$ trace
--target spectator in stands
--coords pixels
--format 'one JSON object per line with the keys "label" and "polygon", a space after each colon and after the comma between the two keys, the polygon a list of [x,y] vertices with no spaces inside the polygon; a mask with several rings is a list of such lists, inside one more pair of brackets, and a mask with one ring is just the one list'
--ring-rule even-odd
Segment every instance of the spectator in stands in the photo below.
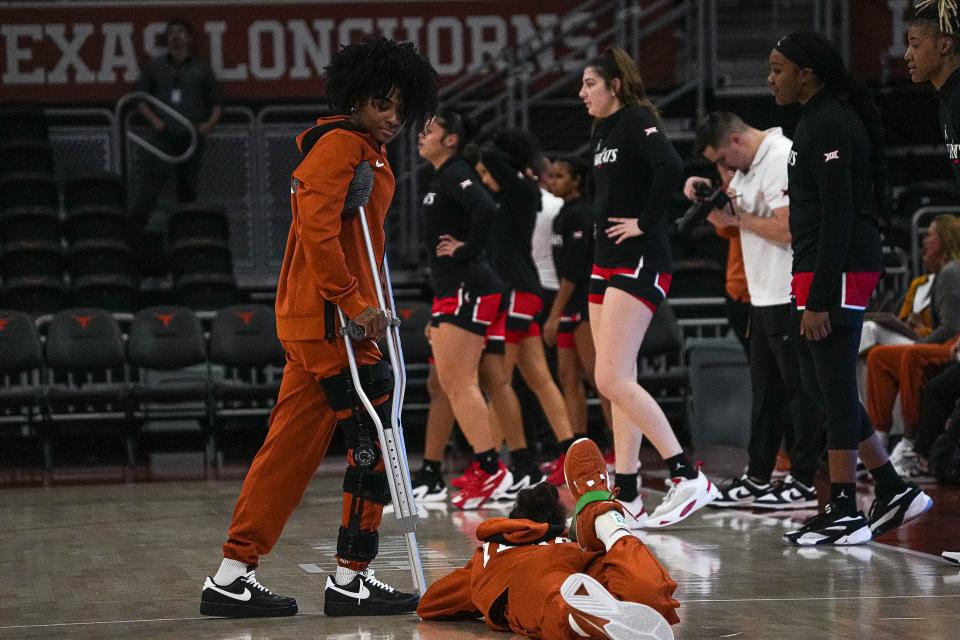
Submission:
{"label": "spectator in stands", "polygon": [[[801,104],[802,113],[788,161],[791,242],[794,254],[792,283],[800,335],[800,373],[805,388],[826,414],[831,500],[822,512],[783,537],[787,542],[799,545],[862,544],[925,513],[934,503],[917,485],[905,481],[896,473],[856,394],[856,363],[864,312],[884,268],[877,217],[885,202],[885,137],[879,108],[861,79],[850,73],[837,49],[823,35],[809,31],[794,31],[781,38],[770,52],[768,81],[777,105]],[[868,517],[858,510],[856,499],[857,454],[875,480],[876,495]]]}
{"label": "spectator in stands", "polygon": [[368,566],[378,553],[378,532],[384,505],[390,501],[389,481],[372,418],[360,410],[339,330],[338,311],[363,329],[363,339],[354,342],[358,374],[367,393],[383,419],[387,421],[392,376],[374,340],[387,331],[387,313],[379,308],[358,209],[343,210],[358,170],[365,164],[372,182],[365,211],[377,265],[384,257],[384,221],[396,187],[385,146],[407,125],[422,126],[437,107],[437,73],[412,45],[372,36],[340,49],[326,68],[326,97],[338,115],[322,118],[295,139],[302,158],[290,179],[292,218],[277,290],[277,333],[288,359],[267,438],[251,464],[236,504],[218,571],[205,582],[201,598],[201,614],[231,617],[287,616],[297,613],[296,599],[276,595],[257,581],[255,571],[261,558],[273,548],[324,457],[337,427],[342,428],[348,446],[341,507],[327,509],[327,522],[341,514],[335,575],[327,577],[323,611],[329,616],[369,616],[411,612],[417,607],[418,595],[399,591],[378,580]]}
{"label": "spectator in stands", "polygon": [[[931,333],[933,321],[932,298],[933,284],[937,274],[950,258],[944,249],[947,245],[941,240],[935,220],[930,226],[923,240],[922,262],[926,273],[911,281],[898,314],[880,313],[871,314],[872,319],[864,322],[857,367],[858,388],[861,401],[868,405],[867,390],[867,357],[873,347],[887,345],[905,345],[912,344]],[[899,392],[891,413],[891,425],[899,418],[902,425],[903,416]],[[888,431],[877,431],[883,442],[887,445]],[[941,216],[946,221],[952,221],[954,216]]]}
{"label": "spectator in stands", "polygon": [[[719,229],[733,229],[742,244],[744,270],[750,297],[750,322],[749,359],[753,397],[748,471],[733,481],[711,505],[720,507],[809,508],[817,505],[814,477],[822,451],[822,419],[800,382],[797,333],[793,330],[791,315],[791,277],[792,259],[787,170],[792,142],[777,128],[762,131],[747,125],[739,116],[728,112],[713,112],[702,121],[697,130],[695,150],[716,165],[722,176],[734,175],[728,180],[729,208],[712,212],[708,219]],[[785,426],[792,424],[790,456],[792,473],[776,488],[770,484]],[[706,178],[690,177],[683,190],[689,200],[696,200],[697,184],[710,182]]]}
{"label": "spectator in stands", "polygon": [[[178,203],[188,203],[198,200],[198,179],[207,135],[219,122],[221,115],[221,99],[215,76],[209,63],[195,55],[192,49],[194,28],[180,17],[167,22],[165,33],[167,52],[148,61],[133,89],[153,95],[194,123],[198,137],[196,149],[187,160],[175,166]],[[141,181],[132,210],[140,227],[145,227],[169,176],[168,166],[151,154],[145,154],[147,159],[139,170]],[[189,142],[189,132],[180,124],[160,113],[155,112],[146,102],[140,102],[139,110],[153,128],[149,139],[156,147],[171,155],[179,155],[187,149]]]}
{"label": "spectator in stands", "polygon": [[900,475],[909,475],[911,461],[915,460],[913,453],[913,438],[920,419],[921,393],[927,380],[937,373],[953,359],[953,344],[960,331],[960,220],[950,215],[942,215],[935,220],[924,242],[924,256],[942,254],[940,268],[932,287],[931,302],[932,331],[914,343],[878,346],[868,351],[866,379],[867,383],[866,404],[869,415],[878,432],[890,433],[895,400],[899,393],[904,422],[904,436],[891,452],[891,460]]}

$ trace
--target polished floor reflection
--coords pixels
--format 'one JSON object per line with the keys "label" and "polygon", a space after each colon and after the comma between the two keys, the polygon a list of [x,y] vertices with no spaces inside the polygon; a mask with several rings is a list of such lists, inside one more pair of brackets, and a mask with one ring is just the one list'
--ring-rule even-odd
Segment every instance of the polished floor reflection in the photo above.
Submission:
{"label": "polished floor reflection", "polygon": [[[278,593],[297,596],[302,614],[294,618],[240,621],[203,618],[197,613],[202,578],[217,567],[222,539],[240,484],[235,480],[17,488],[0,491],[0,638],[176,638],[232,640],[321,638],[334,639],[453,640],[471,638],[510,638],[475,623],[419,623],[413,615],[376,619],[329,619],[322,615],[322,584],[330,568],[339,516],[338,472],[322,470],[290,522],[276,550],[264,560],[257,577]],[[678,581],[682,623],[675,628],[677,639],[715,638],[764,639],[957,639],[960,635],[960,568],[935,556],[945,546],[960,547],[957,524],[958,492],[939,491],[933,516],[865,547],[798,549],[780,543],[781,532],[805,514],[765,514],[709,509],[674,528],[640,534]],[[455,512],[442,507],[424,510],[419,533],[428,581],[466,562],[474,547],[473,533],[482,519],[503,511]],[[387,517],[377,564],[378,577],[402,587],[410,585],[402,539]],[[646,475],[644,486],[657,488],[654,476]],[[652,504],[660,493],[645,487]]]}

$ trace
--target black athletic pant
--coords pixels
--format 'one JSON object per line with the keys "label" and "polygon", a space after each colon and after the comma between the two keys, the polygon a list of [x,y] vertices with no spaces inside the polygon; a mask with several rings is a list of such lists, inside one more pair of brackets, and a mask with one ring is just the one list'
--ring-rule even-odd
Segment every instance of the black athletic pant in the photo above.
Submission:
{"label": "black athletic pant", "polygon": [[748,475],[756,479],[768,482],[775,466],[777,453],[785,430],[791,433],[789,453],[791,462],[791,474],[804,485],[812,486],[817,466],[824,450],[824,432],[822,415],[803,387],[800,376],[798,346],[801,337],[793,329],[792,305],[788,304],[752,308],[750,318],[749,359],[753,397]]}
{"label": "black athletic pant", "polygon": [[[198,135],[197,146],[192,156],[182,163],[173,166],[147,152],[143,152],[142,159],[141,180],[131,209],[134,217],[134,224],[139,230],[146,226],[150,217],[156,208],[159,197],[172,173],[176,180],[177,200],[180,204],[198,201],[198,182],[205,144],[205,139]],[[172,132],[154,132],[148,140],[162,150],[171,155],[177,155],[185,151],[189,144],[189,136]]]}
{"label": "black athletic pant", "polygon": [[960,361],[951,364],[939,374],[928,381],[925,385],[922,393],[920,422],[915,436],[915,451],[922,456],[927,457],[936,438],[944,432],[946,422],[960,399]]}
{"label": "black athletic pant", "polygon": [[751,305],[747,302],[741,302],[733,299],[726,295],[726,312],[729,324],[743,348],[748,358],[750,353],[748,334],[748,330]]}
{"label": "black athletic pant", "polygon": [[[860,443],[872,435],[873,427],[867,414],[859,400],[856,379],[856,367],[863,320],[854,325],[832,324],[832,331],[824,340],[812,341],[799,336],[799,353],[801,379],[807,393],[825,414],[826,423],[827,449],[832,450],[857,450]],[[795,311],[795,331],[799,334],[801,312]]]}

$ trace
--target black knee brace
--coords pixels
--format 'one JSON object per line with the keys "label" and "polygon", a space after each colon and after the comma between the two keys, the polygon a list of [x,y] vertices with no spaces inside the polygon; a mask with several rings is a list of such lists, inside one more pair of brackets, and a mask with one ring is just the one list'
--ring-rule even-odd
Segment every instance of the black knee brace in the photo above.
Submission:
{"label": "black knee brace", "polygon": [[[381,457],[376,426],[358,398],[349,369],[345,369],[339,374],[321,381],[331,408],[338,412],[350,411],[351,415],[338,421],[343,430],[348,448],[352,450],[355,466],[349,466],[346,471],[342,490],[352,496],[348,525],[340,527],[337,545],[337,556],[345,561],[368,562],[377,556],[379,535],[377,531],[362,531],[360,527],[364,506],[367,501],[382,505],[390,504],[391,498],[388,479],[383,471],[374,471]],[[393,380],[389,365],[382,362],[374,365],[359,366],[358,371],[362,387],[370,399],[385,395],[392,390]],[[389,425],[389,405],[385,402],[374,408],[385,425]]]}
{"label": "black knee brace", "polygon": [[370,470],[355,466],[349,466],[346,471],[343,486],[344,492],[352,495],[348,525],[340,527],[337,545],[337,556],[345,560],[363,562],[370,562],[376,557],[378,550],[378,531],[361,531],[360,526],[364,504],[368,501],[383,505],[389,504],[391,500],[388,478],[384,472]]}
{"label": "black knee brace", "polygon": [[[320,381],[332,409],[337,412],[350,411],[350,416],[339,420],[339,424],[343,429],[348,448],[352,450],[355,462],[359,466],[370,469],[375,467],[380,457],[377,431],[374,423],[361,402],[354,388],[354,382],[348,368],[344,369],[337,375]],[[389,364],[382,362],[372,365],[357,366],[362,388],[371,400],[389,393],[393,387],[393,379]],[[389,425],[389,416],[387,403],[382,403],[375,408],[384,426]]]}

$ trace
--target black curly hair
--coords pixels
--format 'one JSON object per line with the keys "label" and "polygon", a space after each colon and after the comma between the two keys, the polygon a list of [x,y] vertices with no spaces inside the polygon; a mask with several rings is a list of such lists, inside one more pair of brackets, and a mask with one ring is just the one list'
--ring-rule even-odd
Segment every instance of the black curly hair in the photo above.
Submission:
{"label": "black curly hair", "polygon": [[438,104],[438,75],[429,62],[419,55],[413,44],[408,42],[397,42],[378,35],[369,35],[360,42],[342,46],[325,68],[327,102],[339,113],[348,114],[356,107],[371,99],[383,99],[389,97],[394,91],[398,91],[404,125],[415,124],[419,129],[435,114]]}
{"label": "black curly hair", "polygon": [[567,515],[566,510],[561,503],[557,488],[548,482],[543,481],[536,485],[522,490],[518,493],[515,506],[509,514],[509,518],[524,519],[561,526],[565,526]]}

